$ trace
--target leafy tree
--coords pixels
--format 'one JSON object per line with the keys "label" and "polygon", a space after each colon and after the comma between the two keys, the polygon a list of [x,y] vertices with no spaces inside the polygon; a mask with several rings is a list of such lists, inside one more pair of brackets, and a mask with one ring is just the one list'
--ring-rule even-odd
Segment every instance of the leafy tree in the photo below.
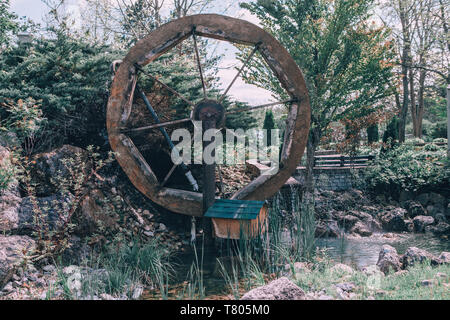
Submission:
{"label": "leafy tree", "polygon": [[393,117],[391,121],[388,124],[386,130],[383,135],[383,143],[393,143],[398,140],[399,134],[399,121],[397,117]]}
{"label": "leafy tree", "polygon": [[378,124],[374,124],[376,125],[369,126],[366,130],[367,130],[368,143],[370,144],[378,142],[379,140]]}
{"label": "leafy tree", "polygon": [[267,130],[267,146],[271,146],[272,145],[271,141],[271,137],[270,130],[272,130],[276,128],[276,125],[274,117],[272,110],[268,110],[265,115],[263,127],[263,129]]}
{"label": "leafy tree", "polygon": [[[36,101],[41,105],[43,118],[47,120],[38,140],[37,150],[50,148],[56,145],[69,142],[76,145],[85,146],[92,144],[102,145],[106,143],[105,126],[105,109],[109,92],[109,87],[111,80],[110,63],[119,56],[109,48],[102,46],[92,46],[80,40],[72,39],[60,32],[54,40],[38,40],[27,46],[20,45],[2,53],[0,57],[0,103],[30,98]],[[5,119],[8,115],[7,110],[2,109],[0,116]]]}
{"label": "leafy tree", "polygon": [[14,14],[9,12],[10,0],[2,0],[0,3],[0,50],[8,45],[10,41],[10,37],[12,32],[17,31],[19,26],[16,20],[18,17]]}
{"label": "leafy tree", "polygon": [[[242,4],[242,6],[258,17],[264,29],[273,34],[288,50],[304,73],[308,87],[312,111],[312,125],[308,141],[306,186],[310,192],[313,187],[312,171],[314,160],[314,153],[324,132],[330,123],[345,118],[357,118],[366,116],[381,107],[377,102],[392,93],[390,86],[392,79],[393,56],[392,44],[388,39],[388,31],[375,25],[370,19],[370,10],[373,0],[279,0],[269,1],[259,0],[255,2]],[[276,97],[283,98],[286,94],[275,79],[268,76],[259,58],[259,62],[253,63],[253,68],[245,74],[246,81],[270,90]]]}

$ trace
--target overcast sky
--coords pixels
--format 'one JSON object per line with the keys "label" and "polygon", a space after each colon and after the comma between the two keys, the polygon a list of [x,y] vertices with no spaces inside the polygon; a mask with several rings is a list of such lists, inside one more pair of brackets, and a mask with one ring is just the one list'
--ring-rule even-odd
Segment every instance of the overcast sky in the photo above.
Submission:
{"label": "overcast sky", "polygon": [[[273,100],[269,92],[246,84],[240,79],[238,79],[229,94],[240,101],[247,102],[253,105],[263,104]],[[236,49],[231,45],[223,41],[215,52],[225,55],[219,66],[219,75],[221,87],[226,88],[233,78],[236,72],[233,67],[239,66],[239,62],[235,59]],[[26,16],[36,22],[42,22],[44,17],[48,10],[45,4],[40,0],[11,0],[11,10],[20,16]],[[258,24],[258,20],[248,12],[239,8],[239,1],[233,0],[214,0],[212,7],[207,10],[208,13],[214,13],[225,14],[229,16],[236,17]],[[68,8],[73,12],[78,12],[84,0],[66,0]],[[252,0],[243,0],[247,2]]]}

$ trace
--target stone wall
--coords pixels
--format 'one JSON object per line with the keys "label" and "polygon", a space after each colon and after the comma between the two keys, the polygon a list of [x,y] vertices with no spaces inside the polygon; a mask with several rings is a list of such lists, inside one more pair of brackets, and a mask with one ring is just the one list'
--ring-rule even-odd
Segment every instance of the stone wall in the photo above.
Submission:
{"label": "stone wall", "polygon": [[[364,181],[361,177],[363,173],[364,168],[347,168],[349,167],[341,168],[342,167],[331,168],[314,168],[314,173],[315,185],[317,189],[324,190],[341,191],[348,190],[354,188],[360,188],[364,185]],[[303,185],[305,177],[306,171],[305,167],[298,167],[293,177],[302,185]]]}

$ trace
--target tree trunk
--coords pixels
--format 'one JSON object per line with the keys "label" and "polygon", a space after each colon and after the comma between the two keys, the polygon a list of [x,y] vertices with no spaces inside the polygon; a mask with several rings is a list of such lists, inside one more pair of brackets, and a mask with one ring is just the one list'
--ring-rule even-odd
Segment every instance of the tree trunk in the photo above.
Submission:
{"label": "tree trunk", "polygon": [[421,138],[422,136],[422,127],[424,111],[424,101],[425,85],[426,71],[422,70],[421,70],[419,74],[419,80],[418,101],[418,107],[416,112],[417,118],[417,136],[415,137]]}
{"label": "tree trunk", "polygon": [[409,101],[408,73],[408,70],[411,65],[411,45],[410,24],[407,7],[405,7],[406,3],[402,0],[398,0],[399,10],[399,15],[402,27],[403,44],[403,48],[401,56],[401,60],[402,66],[401,70],[403,89],[403,99],[401,108],[399,116],[399,142],[402,143],[405,141],[405,135],[406,117],[408,109]]}
{"label": "tree trunk", "polygon": [[410,101],[410,108],[412,120],[413,128],[413,133],[414,137],[418,137],[418,130],[417,125],[418,127],[417,113],[416,98],[415,91],[414,76],[414,72],[412,68],[409,69],[409,73]]}
{"label": "tree trunk", "polygon": [[[409,101],[408,75],[408,69],[404,62],[402,68],[402,72],[403,94],[403,99],[400,112],[399,115],[399,142],[402,143],[405,141],[405,136],[406,118],[408,109]],[[404,50],[403,57],[408,56],[407,50]]]}
{"label": "tree trunk", "polygon": [[315,129],[311,129],[307,145],[307,154],[306,167],[305,186],[304,190],[306,194],[312,195],[314,192],[314,163],[315,151],[318,146],[320,138],[319,130]]}

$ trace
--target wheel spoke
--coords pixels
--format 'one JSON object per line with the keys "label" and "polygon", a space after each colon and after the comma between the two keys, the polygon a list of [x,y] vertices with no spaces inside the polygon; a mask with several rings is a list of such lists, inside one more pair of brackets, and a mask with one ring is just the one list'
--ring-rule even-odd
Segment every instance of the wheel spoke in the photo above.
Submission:
{"label": "wheel spoke", "polygon": [[268,107],[290,103],[296,102],[299,100],[293,99],[289,99],[291,100],[287,100],[270,103],[261,105],[248,107],[236,110],[231,110],[226,112],[227,115],[232,114],[238,113],[240,112],[244,112],[257,109]]}
{"label": "wheel spoke", "polygon": [[156,77],[142,69],[139,65],[135,65],[136,68],[140,71],[148,76],[161,85],[166,89],[172,93],[177,96],[185,102],[191,106],[194,107],[195,105],[194,103],[190,101],[180,93],[166,84],[161,81]]}
{"label": "wheel spoke", "polygon": [[166,176],[160,186],[163,187],[164,187],[164,186],[167,182],[175,170],[178,166],[177,164],[174,164],[171,169]]}
{"label": "wheel spoke", "polygon": [[206,87],[205,80],[204,82],[203,70],[201,65],[199,52],[197,42],[195,30],[195,26],[192,31],[192,33],[194,44],[196,58],[198,67],[203,90],[205,100],[207,98]]}
{"label": "wheel spoke", "polygon": [[251,53],[241,67],[238,72],[221,97],[220,96],[219,103],[222,102],[233,85],[242,72],[247,66],[250,62],[254,55],[258,50],[260,45],[260,43],[257,43]]}
{"label": "wheel spoke", "polygon": [[128,129],[123,129],[123,131],[128,132],[137,132],[165,127],[179,124],[191,121],[191,118],[185,118],[183,119],[176,120],[165,122],[164,122],[148,126],[136,128]]}

